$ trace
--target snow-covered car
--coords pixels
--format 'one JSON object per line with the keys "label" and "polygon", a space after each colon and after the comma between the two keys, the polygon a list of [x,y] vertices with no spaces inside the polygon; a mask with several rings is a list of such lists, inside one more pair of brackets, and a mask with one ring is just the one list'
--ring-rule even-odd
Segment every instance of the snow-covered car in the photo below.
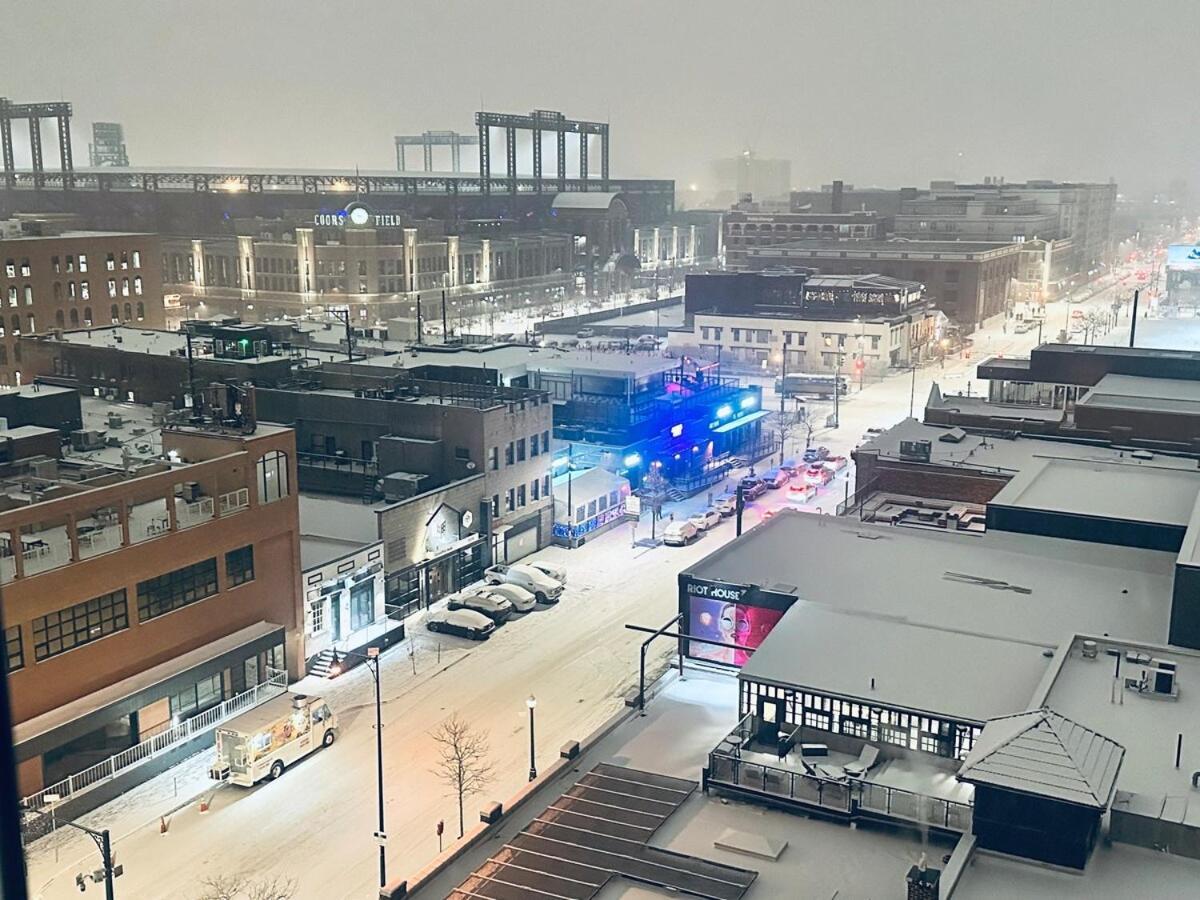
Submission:
{"label": "snow-covered car", "polygon": [[491,592],[474,592],[466,591],[450,595],[448,599],[447,608],[451,610],[467,609],[483,614],[497,624],[502,623],[512,616],[514,605],[502,595]]}
{"label": "snow-covered car", "polygon": [[648,334],[644,334],[637,338],[635,346],[640,349],[654,349],[658,347],[660,342],[656,336]]}
{"label": "snow-covered car", "polygon": [[595,336],[595,329],[588,327],[580,328],[576,333],[576,337],[582,339],[591,338]]}
{"label": "snow-covered car", "polygon": [[765,493],[767,487],[762,480],[755,476],[747,476],[741,480],[740,484],[743,494],[744,500],[753,500]]}
{"label": "snow-covered car", "polygon": [[801,462],[793,458],[790,458],[782,463],[779,468],[786,472],[791,476],[795,476],[802,473],[804,466]]}
{"label": "snow-covered car", "polygon": [[811,464],[826,459],[829,455],[828,448],[822,446],[820,447],[810,447],[805,450],[802,457],[804,462]]}
{"label": "snow-covered car", "polygon": [[769,489],[776,489],[782,487],[790,480],[791,476],[787,471],[782,468],[770,469],[764,476],[763,481]]}
{"label": "snow-covered car", "polygon": [[497,564],[484,571],[484,580],[491,584],[510,583],[523,588],[533,594],[539,603],[552,603],[557,601],[563,590],[563,585],[540,570],[531,566],[519,563],[510,565]]}
{"label": "snow-covered car", "polygon": [[452,634],[474,640],[486,640],[495,629],[495,623],[487,616],[469,609],[445,609],[431,612],[426,622],[426,626],[431,632]]}
{"label": "snow-covered car", "polygon": [[721,517],[727,517],[735,515],[736,511],[736,495],[730,494],[726,494],[716,499],[713,507]]}
{"label": "snow-covered car", "polygon": [[689,521],[684,521],[675,521],[668,524],[663,533],[663,543],[671,546],[684,546],[699,536],[699,529]]}
{"label": "snow-covered car", "polygon": [[533,594],[517,585],[505,583],[497,585],[477,585],[468,590],[472,593],[487,594],[507,600],[517,612],[527,612],[535,608],[537,601]]}
{"label": "snow-covered car", "polygon": [[565,567],[539,560],[526,561],[524,564],[536,569],[558,582],[565,585],[567,581],[567,572]]}
{"label": "snow-covered car", "polygon": [[720,523],[721,516],[717,510],[710,508],[689,516],[688,520],[691,524],[695,525],[699,532],[703,532]]}
{"label": "snow-covered car", "polygon": [[830,456],[822,462],[825,466],[835,472],[840,471],[846,468],[848,464],[848,459],[844,456]]}
{"label": "snow-covered car", "polygon": [[809,485],[822,486],[827,484],[834,478],[834,472],[822,463],[815,463],[807,468],[805,472],[804,479]]}
{"label": "snow-covered car", "polygon": [[803,503],[807,502],[816,496],[816,487],[799,479],[790,483],[787,490],[787,498],[789,502],[796,503]]}

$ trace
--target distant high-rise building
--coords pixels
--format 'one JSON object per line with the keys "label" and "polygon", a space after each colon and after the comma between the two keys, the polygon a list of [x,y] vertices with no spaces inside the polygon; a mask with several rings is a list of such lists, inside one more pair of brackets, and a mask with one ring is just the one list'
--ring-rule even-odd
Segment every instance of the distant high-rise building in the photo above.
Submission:
{"label": "distant high-rise building", "polygon": [[106,166],[127,167],[129,163],[122,125],[118,123],[106,122],[94,122],[92,127],[93,139],[89,146],[90,167],[102,167]]}
{"label": "distant high-rise building", "polygon": [[718,199],[728,204],[749,195],[757,202],[788,201],[791,189],[791,160],[759,158],[750,150],[745,150],[738,156],[714,161],[713,168]]}

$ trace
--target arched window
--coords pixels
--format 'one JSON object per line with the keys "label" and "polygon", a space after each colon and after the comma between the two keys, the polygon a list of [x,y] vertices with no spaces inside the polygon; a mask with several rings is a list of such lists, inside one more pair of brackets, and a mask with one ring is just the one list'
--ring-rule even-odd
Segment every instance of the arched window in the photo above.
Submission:
{"label": "arched window", "polygon": [[62,329],[65,325],[65,318],[63,310],[60,309],[55,312],[56,327]]}
{"label": "arched window", "polygon": [[288,456],[280,451],[270,451],[256,462],[256,479],[259,505],[263,505],[277,501],[289,495],[288,476]]}
{"label": "arched window", "polygon": [[79,316],[77,308],[71,308],[69,311],[69,320],[71,327],[77,327],[79,324]]}
{"label": "arched window", "polygon": [[73,301],[77,298],[77,287],[75,281],[69,281],[68,284],[67,294],[69,299]]}
{"label": "arched window", "polygon": [[110,321],[115,324],[119,322],[119,318],[120,314],[118,304],[112,304],[110,308]]}
{"label": "arched window", "polygon": [[10,285],[8,289],[8,303],[9,307],[18,305],[18,288],[14,285]]}
{"label": "arched window", "polygon": [[53,299],[57,302],[61,301],[62,297],[62,283],[57,281],[53,283],[52,290]]}
{"label": "arched window", "polygon": [[136,304],[137,315],[137,319],[140,321],[144,319],[145,315],[145,309],[144,302],[140,301]]}
{"label": "arched window", "polygon": [[33,301],[33,290],[31,285],[25,284],[23,292],[25,305],[32,305]]}
{"label": "arched window", "polygon": [[133,318],[132,311],[132,307],[130,303],[126,301],[123,308],[124,316],[124,320],[127,321]]}
{"label": "arched window", "polygon": [[92,308],[89,306],[85,307],[84,314],[84,321],[87,326],[91,326],[93,321],[93,315]]}
{"label": "arched window", "polygon": [[134,291],[135,295],[142,295],[143,291],[143,284],[141,275],[134,276],[133,283]]}
{"label": "arched window", "polygon": [[128,277],[123,277],[121,280],[121,290],[122,296],[130,296],[130,281]]}

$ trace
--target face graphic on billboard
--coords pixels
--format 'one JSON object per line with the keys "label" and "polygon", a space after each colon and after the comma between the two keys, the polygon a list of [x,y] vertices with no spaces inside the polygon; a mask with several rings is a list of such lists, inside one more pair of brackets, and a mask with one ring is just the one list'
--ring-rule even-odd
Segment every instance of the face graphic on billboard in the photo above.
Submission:
{"label": "face graphic on billboard", "polygon": [[736,644],[749,649],[737,649],[692,641],[689,648],[689,655],[695,658],[739,666],[743,665],[782,616],[784,611],[745,604],[694,596],[690,600],[690,612],[688,633],[696,637],[725,644]]}

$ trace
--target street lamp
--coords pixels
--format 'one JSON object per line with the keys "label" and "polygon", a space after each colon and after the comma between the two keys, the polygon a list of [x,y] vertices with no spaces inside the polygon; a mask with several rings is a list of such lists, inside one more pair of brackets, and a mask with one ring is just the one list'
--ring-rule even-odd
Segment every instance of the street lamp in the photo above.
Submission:
{"label": "street lamp", "polygon": [[535,710],[537,703],[536,699],[532,694],[527,698],[526,703],[529,713],[530,758],[529,779],[530,783],[537,778],[537,773],[535,761]]}
{"label": "street lamp", "polygon": [[[122,874],[123,867],[114,865],[111,844],[110,833],[108,829],[96,830],[65,819],[60,824],[67,825],[82,831],[92,838],[101,856],[103,876],[105,880],[105,892],[106,900],[114,900],[114,878]],[[51,794],[45,794],[44,798],[50,805],[53,822],[54,805],[61,800],[61,795]],[[81,892],[85,890],[84,877],[81,873],[76,875],[76,884]]]}
{"label": "street lamp", "polygon": [[[375,835],[379,845],[379,883],[381,888],[386,885],[386,846],[387,836],[385,826],[384,788],[381,708],[380,651],[378,647],[368,647],[366,655],[351,651],[342,651],[342,658],[355,657],[365,660],[374,680],[375,690],[377,772],[378,829]],[[342,671],[340,664],[335,660],[334,666],[336,673]]]}

